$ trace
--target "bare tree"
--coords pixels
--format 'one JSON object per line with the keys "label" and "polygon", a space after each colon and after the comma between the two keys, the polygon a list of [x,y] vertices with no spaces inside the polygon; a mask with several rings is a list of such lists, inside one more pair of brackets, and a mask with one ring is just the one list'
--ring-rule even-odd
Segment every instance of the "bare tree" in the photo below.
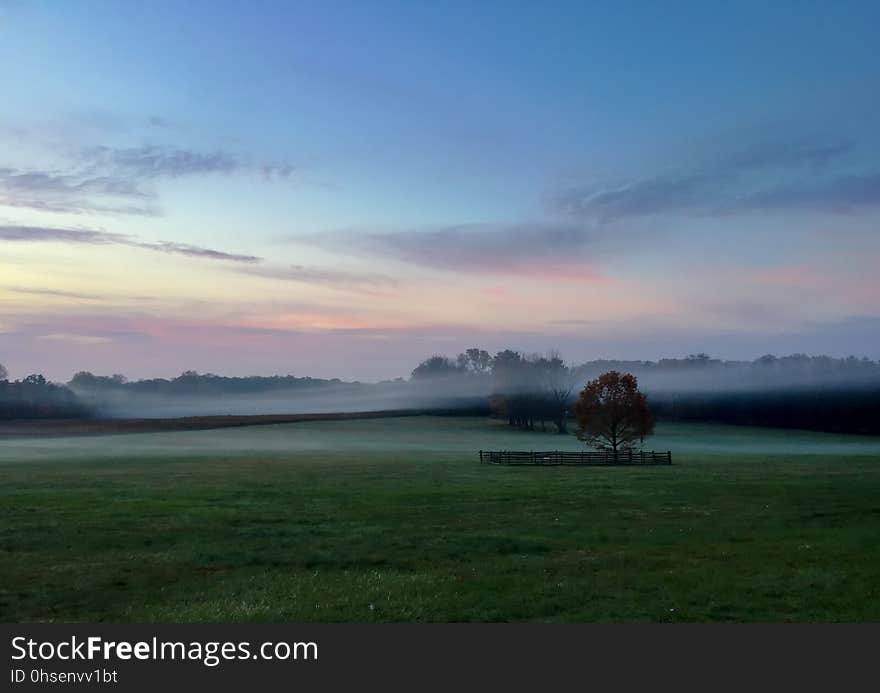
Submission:
{"label": "bare tree", "polygon": [[553,422],[560,434],[567,433],[567,421],[569,406],[573,389],[573,383],[570,369],[566,366],[558,352],[550,351],[545,360],[545,376],[544,387],[548,403],[548,408]]}

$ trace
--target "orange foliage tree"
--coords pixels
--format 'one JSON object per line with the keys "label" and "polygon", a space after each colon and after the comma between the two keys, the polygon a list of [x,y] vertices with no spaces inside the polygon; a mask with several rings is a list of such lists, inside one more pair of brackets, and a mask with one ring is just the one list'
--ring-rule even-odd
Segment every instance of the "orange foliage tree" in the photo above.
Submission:
{"label": "orange foliage tree", "polygon": [[577,435],[579,439],[600,450],[608,450],[616,453],[621,450],[631,450],[654,430],[654,420],[644,395],[639,391],[636,377],[631,374],[610,371],[585,385],[575,405],[575,415],[578,425]]}

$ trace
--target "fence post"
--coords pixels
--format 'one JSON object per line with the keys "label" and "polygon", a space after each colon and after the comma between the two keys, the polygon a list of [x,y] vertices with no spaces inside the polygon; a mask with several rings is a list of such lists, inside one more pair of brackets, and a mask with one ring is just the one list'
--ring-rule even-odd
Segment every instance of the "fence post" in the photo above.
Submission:
{"label": "fence post", "polygon": [[483,452],[481,449],[479,452],[480,464],[483,464]]}
{"label": "fence post", "polygon": [[671,451],[667,451],[667,464],[671,465]]}

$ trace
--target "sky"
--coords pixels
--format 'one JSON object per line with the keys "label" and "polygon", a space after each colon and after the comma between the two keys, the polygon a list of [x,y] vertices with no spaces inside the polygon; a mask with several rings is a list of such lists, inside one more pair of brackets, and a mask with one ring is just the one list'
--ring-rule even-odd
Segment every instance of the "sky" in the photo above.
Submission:
{"label": "sky", "polygon": [[236,375],[277,373],[370,380],[406,375],[422,358],[477,347],[538,352],[557,349],[571,362],[602,358],[656,359],[700,352],[735,359],[799,352],[880,359],[880,54],[875,43],[880,10],[877,2],[455,2],[304,2],[0,0],[0,335],[0,360],[16,378],[36,371],[63,381],[79,370],[142,377],[173,376],[186,369]]}

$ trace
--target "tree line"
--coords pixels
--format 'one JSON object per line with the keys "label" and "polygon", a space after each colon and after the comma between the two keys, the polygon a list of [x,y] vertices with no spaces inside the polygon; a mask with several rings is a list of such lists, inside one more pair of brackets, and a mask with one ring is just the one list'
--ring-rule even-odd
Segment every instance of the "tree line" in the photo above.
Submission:
{"label": "tree line", "polygon": [[68,387],[49,382],[41,374],[31,374],[19,380],[10,381],[5,367],[0,363],[0,419],[69,418],[81,418],[91,414],[91,410]]}
{"label": "tree line", "polygon": [[[330,386],[344,384],[340,379],[324,379],[286,375],[233,377],[187,370],[174,378],[155,378],[132,381],[122,374],[104,375],[96,375],[87,371],[77,372],[67,384],[72,389],[79,392],[98,391],[114,391],[138,394],[172,395],[179,394],[187,395],[238,394],[264,393],[275,391]],[[346,385],[361,385],[355,382]]]}
{"label": "tree line", "polygon": [[837,358],[800,354],[778,357],[770,355],[751,361],[724,361],[704,354],[654,361],[599,360],[567,365],[556,351],[541,355],[505,349],[492,354],[476,346],[453,357],[434,355],[417,364],[407,379],[399,378],[372,384],[289,375],[229,377],[189,370],[174,378],[155,378],[129,381],[123,374],[99,375],[84,371],[75,374],[67,384],[52,383],[37,373],[13,382],[0,364],[0,418],[14,418],[91,416],[101,412],[101,401],[114,395],[229,396],[268,393],[296,397],[298,393],[327,392],[344,400],[353,393],[401,395],[418,402],[417,407],[490,413],[521,429],[567,432],[574,417],[574,399],[587,382],[611,370],[636,376],[658,420],[701,421],[845,432],[880,434],[880,362],[855,357]]}
{"label": "tree line", "polygon": [[453,383],[464,380],[479,380],[483,386],[483,394],[487,396],[490,409],[497,416],[506,419],[511,426],[533,430],[539,425],[545,431],[549,422],[560,433],[566,433],[572,394],[574,385],[571,371],[556,351],[544,355],[526,355],[509,349],[498,352],[493,356],[483,349],[471,348],[452,359],[437,354],[419,364],[411,373],[411,380],[417,384]]}
{"label": "tree line", "polygon": [[[608,371],[628,372],[645,379],[660,376],[678,377],[679,389],[685,389],[701,377],[710,382],[726,381],[742,383],[743,379],[756,384],[771,382],[849,381],[880,380],[880,361],[852,356],[838,358],[822,355],[793,354],[779,357],[769,354],[753,360],[721,360],[701,352],[681,358],[666,358],[655,361],[642,360],[599,359],[567,366],[576,381],[586,381]],[[436,354],[421,362],[411,373],[412,379],[436,378],[445,376],[492,375],[496,359],[503,363],[511,357],[534,361],[542,356],[505,349],[492,356],[484,350],[473,347],[453,358]],[[549,359],[558,356],[557,352],[550,352]]]}
{"label": "tree line", "polygon": [[567,431],[567,420],[575,415],[574,396],[583,385],[607,372],[631,373],[643,385],[654,416],[663,421],[699,421],[851,433],[880,434],[880,362],[852,356],[844,358],[800,354],[778,357],[770,354],[751,361],[725,361],[700,352],[683,358],[649,361],[598,360],[567,366],[555,351],[547,355],[529,355],[507,349],[492,355],[475,347],[453,358],[435,355],[419,364],[410,376],[413,381],[425,383],[479,379],[484,385],[492,413],[514,426],[534,431],[537,423],[543,431],[548,420],[560,433]]}

